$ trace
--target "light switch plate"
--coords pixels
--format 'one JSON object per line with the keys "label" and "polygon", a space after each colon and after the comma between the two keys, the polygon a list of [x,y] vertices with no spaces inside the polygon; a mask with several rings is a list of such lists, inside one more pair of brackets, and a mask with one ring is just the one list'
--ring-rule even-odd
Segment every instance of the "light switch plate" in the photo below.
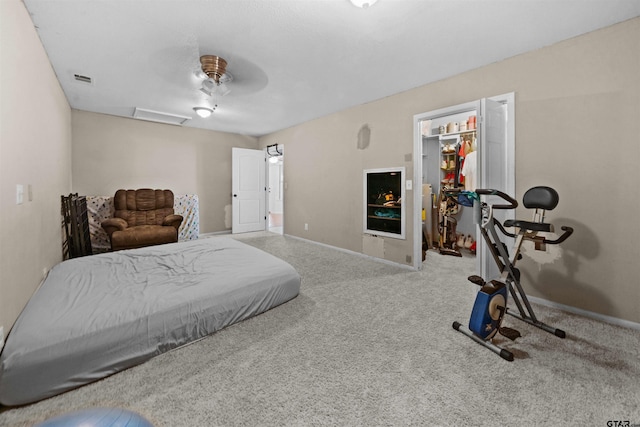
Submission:
{"label": "light switch plate", "polygon": [[24,201],[24,186],[21,184],[17,184],[16,187],[16,204],[22,204]]}
{"label": "light switch plate", "polygon": [[412,180],[406,180],[406,190],[412,190]]}

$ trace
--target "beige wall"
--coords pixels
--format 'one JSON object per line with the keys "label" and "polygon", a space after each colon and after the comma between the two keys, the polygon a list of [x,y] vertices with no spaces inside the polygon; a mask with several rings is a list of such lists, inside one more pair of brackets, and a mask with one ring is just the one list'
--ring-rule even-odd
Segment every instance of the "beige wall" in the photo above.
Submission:
{"label": "beige wall", "polygon": [[[270,135],[260,138],[261,146],[276,143],[284,144],[285,220],[285,233],[359,252],[363,252],[363,169],[388,167],[406,167],[407,178],[413,175],[412,149],[412,113],[387,110],[387,104],[383,101],[367,104]],[[411,237],[405,240],[387,238],[384,243],[387,259],[407,265],[406,257],[412,255]],[[370,127],[370,143],[367,149],[358,149],[358,132],[365,123]],[[411,218],[409,214],[406,224],[407,236],[412,233]],[[410,199],[406,201],[405,206],[411,207]],[[304,223],[308,224],[308,231],[304,230]],[[412,194],[407,192],[407,198]]]}
{"label": "beige wall", "polygon": [[[413,175],[413,162],[405,162],[405,155],[413,151],[413,115],[509,92],[516,93],[516,197],[520,199],[526,190],[535,185],[551,185],[560,193],[560,205],[547,216],[552,222],[575,227],[575,235],[562,246],[562,257],[556,259],[553,253],[524,259],[520,264],[526,288],[532,295],[563,304],[634,322],[640,322],[640,286],[634,266],[640,234],[640,226],[636,218],[640,208],[640,198],[635,196],[635,170],[640,154],[637,132],[640,107],[640,17],[626,22],[409,91],[293,127],[261,138],[261,147],[278,142],[285,146],[284,168],[285,180],[285,233],[364,253],[362,234],[362,169],[406,165],[409,176]],[[409,208],[406,242],[385,238],[385,258],[403,263],[413,250],[411,192],[407,192],[405,205]],[[371,127],[371,145],[365,150],[357,150],[357,132],[365,122]],[[530,214],[521,208],[517,215],[528,219]],[[303,230],[304,223],[309,223],[309,231]]]}
{"label": "beige wall", "polygon": [[[60,196],[71,191],[71,111],[28,14],[20,0],[1,0],[0,5],[0,90],[1,96],[0,125],[0,322],[6,334],[43,277],[43,268],[47,270],[62,259]],[[25,201],[20,206],[16,204],[16,184],[25,185]],[[28,200],[28,184],[32,187],[32,201]]]}
{"label": "beige wall", "polygon": [[225,231],[231,227],[229,214],[231,202],[231,147],[257,148],[257,138],[234,134],[161,124],[88,112],[72,110],[72,143],[73,191],[83,195],[113,195],[119,188],[169,188],[176,194],[198,194],[200,206],[200,233]]}

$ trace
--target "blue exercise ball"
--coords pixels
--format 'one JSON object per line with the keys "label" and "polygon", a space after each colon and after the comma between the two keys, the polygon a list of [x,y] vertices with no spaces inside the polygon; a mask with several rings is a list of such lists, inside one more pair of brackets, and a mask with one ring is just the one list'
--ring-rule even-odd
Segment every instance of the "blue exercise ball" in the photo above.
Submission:
{"label": "blue exercise ball", "polygon": [[143,417],[134,412],[118,408],[96,408],[82,410],[66,414],[50,419],[38,424],[33,427],[154,427],[151,423]]}

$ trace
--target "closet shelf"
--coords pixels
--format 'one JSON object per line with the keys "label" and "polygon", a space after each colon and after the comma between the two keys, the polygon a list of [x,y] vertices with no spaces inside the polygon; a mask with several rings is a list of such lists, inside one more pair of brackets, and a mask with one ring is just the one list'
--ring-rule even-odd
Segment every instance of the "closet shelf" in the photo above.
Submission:
{"label": "closet shelf", "polygon": [[389,221],[401,221],[401,218],[391,217],[377,216],[373,215],[369,215],[366,217],[373,219]]}
{"label": "closet shelf", "polygon": [[394,208],[399,209],[403,206],[399,205],[389,205],[371,204],[366,205],[369,207],[384,208],[389,208],[393,209]]}
{"label": "closet shelf", "polygon": [[474,130],[468,130],[455,132],[433,135],[435,138],[435,136],[442,137],[454,136],[459,135],[472,133],[476,133],[477,129],[472,129]]}

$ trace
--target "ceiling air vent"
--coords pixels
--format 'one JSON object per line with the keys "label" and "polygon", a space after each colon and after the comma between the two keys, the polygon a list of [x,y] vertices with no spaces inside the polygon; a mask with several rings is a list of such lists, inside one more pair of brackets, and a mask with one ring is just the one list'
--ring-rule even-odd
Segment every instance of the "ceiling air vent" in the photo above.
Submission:
{"label": "ceiling air vent", "polygon": [[182,125],[187,121],[191,119],[191,117],[183,116],[167,113],[144,109],[135,107],[133,117],[137,119],[168,124],[175,125]]}
{"label": "ceiling air vent", "polygon": [[80,74],[74,74],[74,79],[79,82],[88,84],[92,85],[93,84],[92,79],[91,77]]}

